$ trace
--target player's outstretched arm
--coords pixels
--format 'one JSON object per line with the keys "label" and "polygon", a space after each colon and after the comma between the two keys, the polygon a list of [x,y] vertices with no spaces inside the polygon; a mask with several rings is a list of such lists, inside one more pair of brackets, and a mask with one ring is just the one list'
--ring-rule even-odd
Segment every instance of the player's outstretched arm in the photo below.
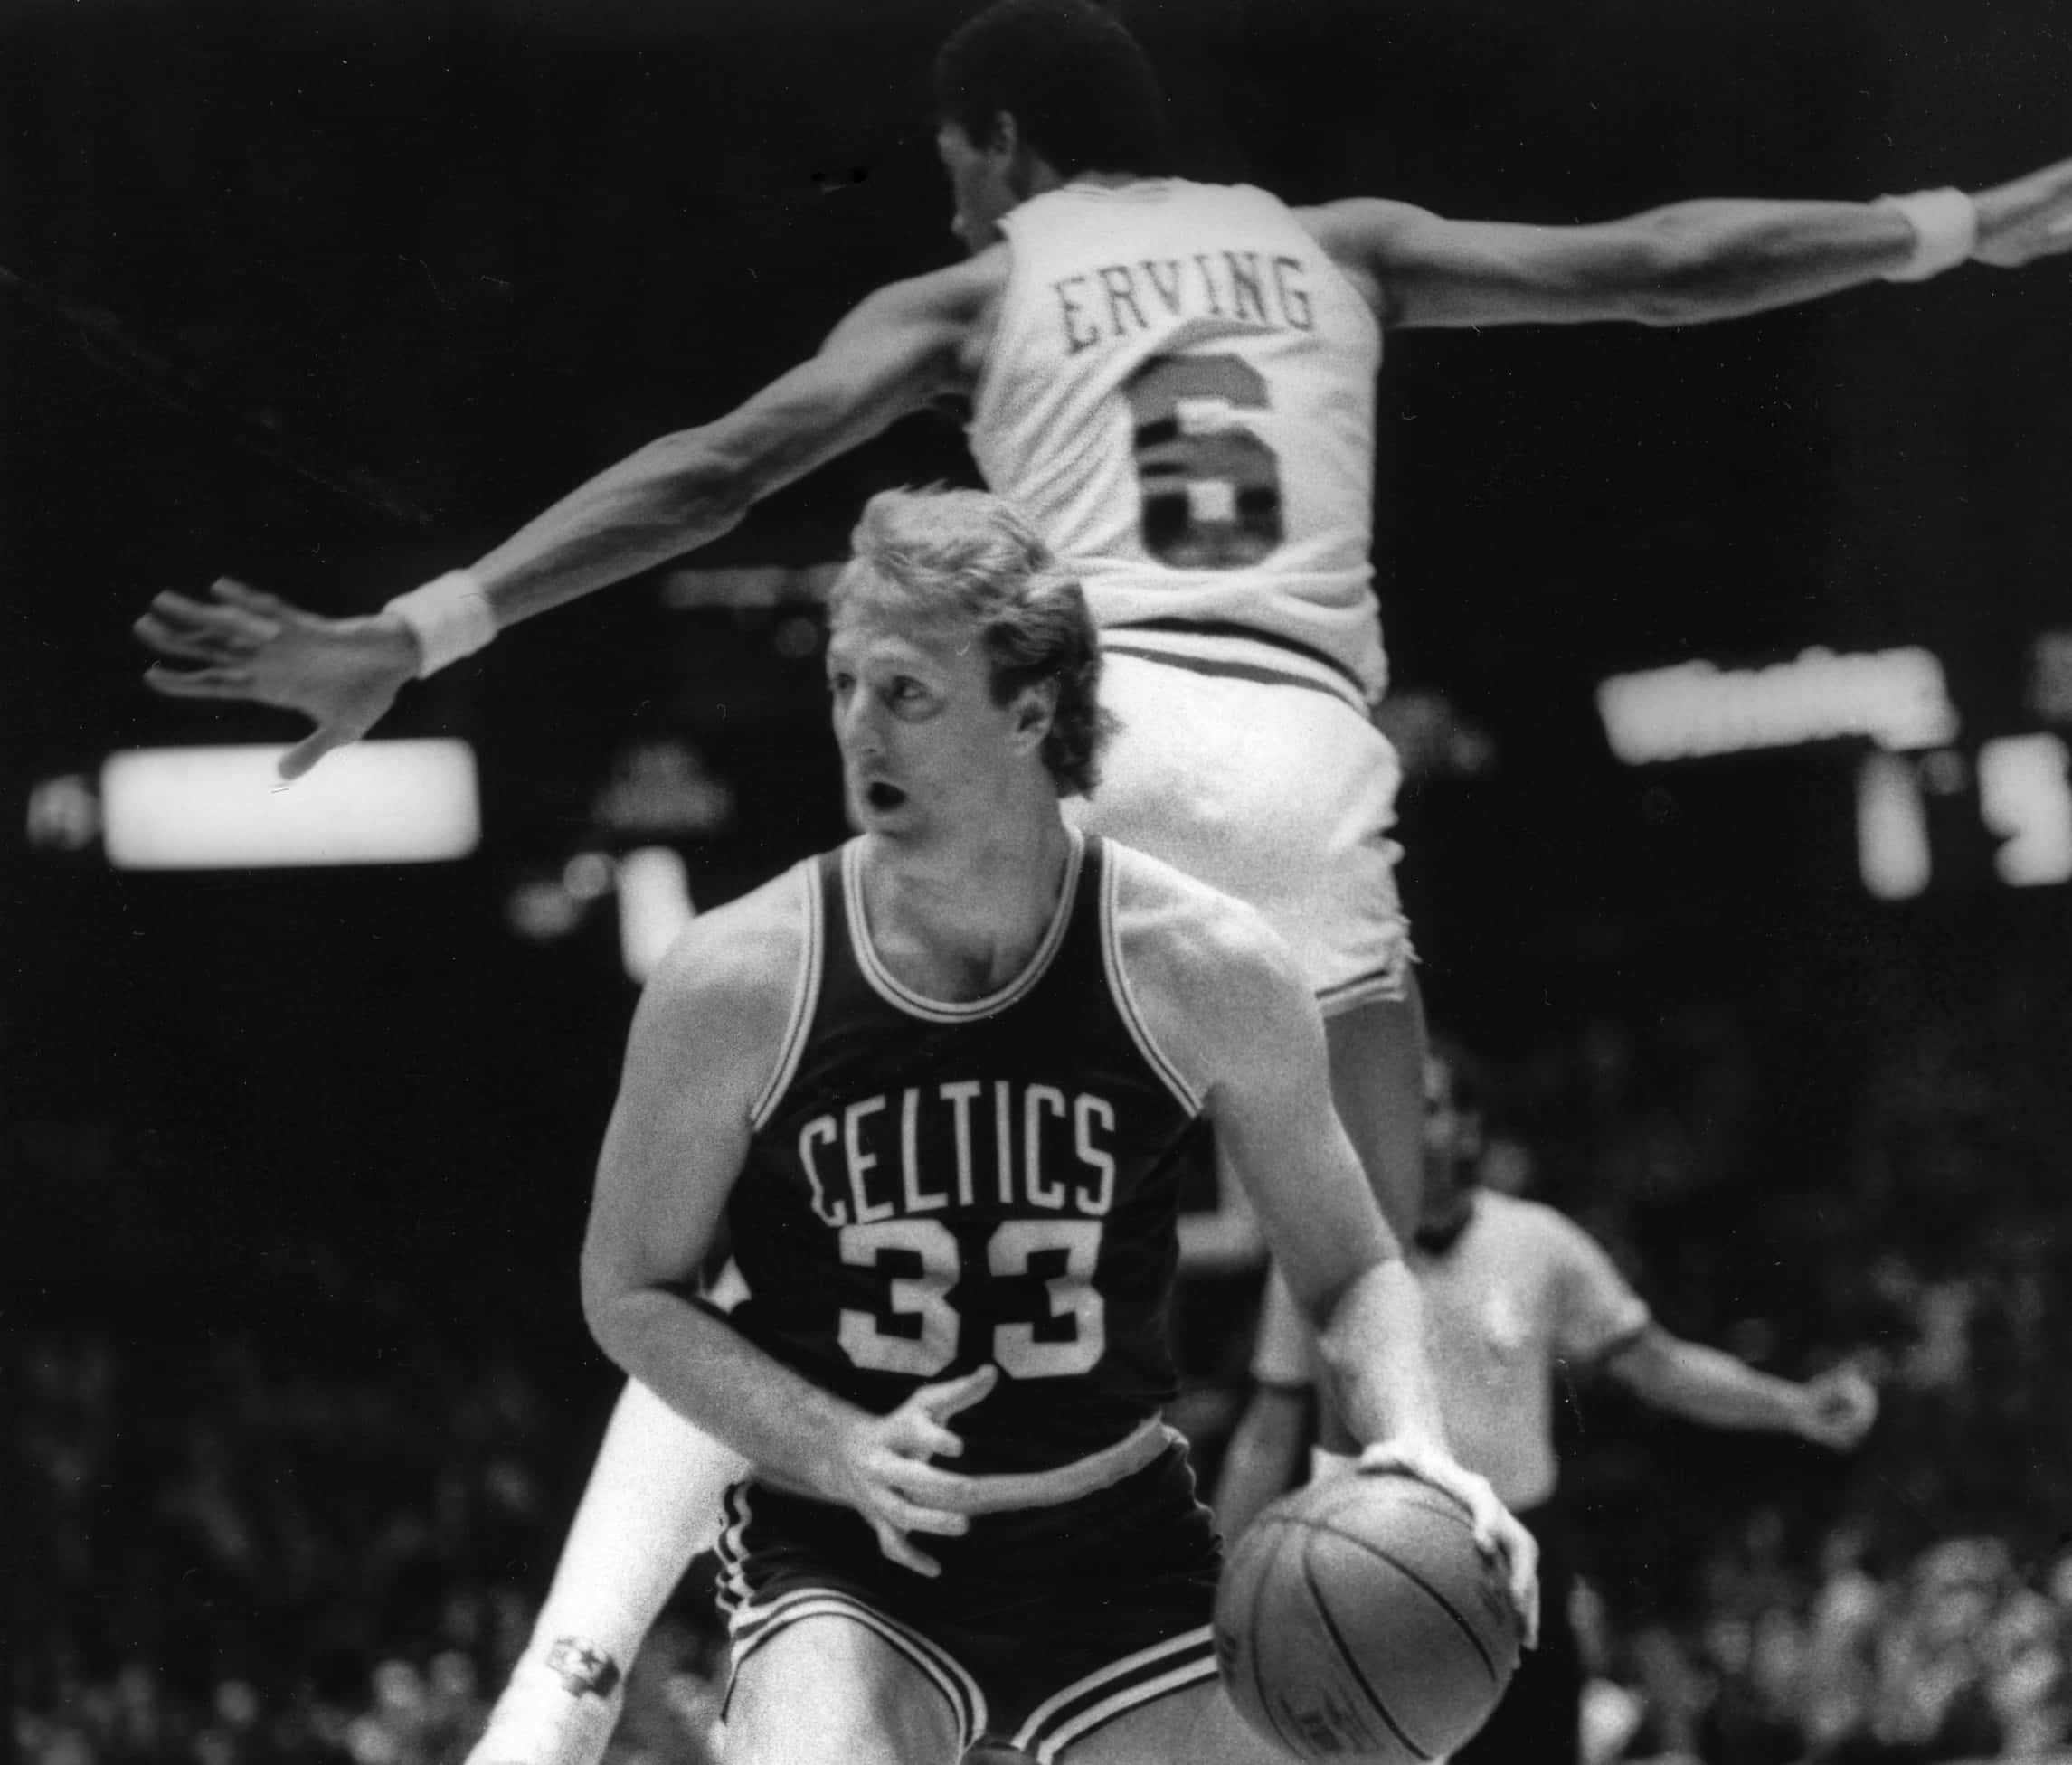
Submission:
{"label": "player's outstretched arm", "polygon": [[687,1281],[710,1251],[727,1198],[746,1161],[754,1103],[776,1068],[802,951],[794,873],[693,923],[644,992],[629,1037],[618,1095],[601,1156],[582,1260],[583,1308],[595,1340],[617,1365],[786,1487],[854,1507],[874,1526],[886,1556],[926,1575],[939,1572],[908,1534],[964,1533],[975,1480],[935,1468],[929,1460],[962,1450],[951,1420],[986,1394],[998,1375],[991,1367],[920,1390],[889,1416],[871,1415],[803,1378],[751,1343],[724,1318],[684,1298]]}
{"label": "player's outstretched arm", "polygon": [[327,619],[228,581],[216,583],[210,600],[161,593],[134,630],[164,660],[147,672],[147,684],[170,697],[257,702],[302,713],[316,727],[282,761],[283,777],[298,777],[334,748],[361,738],[385,712],[404,684],[484,646],[502,628],[686,553],[731,531],[754,504],[917,409],[963,375],[965,344],[1004,268],[1004,256],[993,255],[877,290],[847,315],[814,355],[715,421],[658,439],[578,487],[476,562],[394,599],[375,618]]}
{"label": "player's outstretched arm", "polygon": [[2009,269],[2072,250],[2072,158],[1971,194],[1947,189],[1867,202],[1707,199],[1679,203],[1599,224],[1556,226],[1451,220],[1412,205],[1378,199],[1353,199],[1303,212],[1316,236],[1367,287],[1385,324],[1403,328],[1613,320],[1669,326],[1720,320],[1811,300],[1878,279],[1918,280],[1971,260]]}
{"label": "player's outstretched arm", "polygon": [[1844,1365],[1802,1383],[1764,1373],[1727,1354],[1677,1337],[1655,1324],[1607,1361],[1606,1370],[1644,1401],[1693,1420],[1718,1428],[1787,1431],[1839,1451],[1857,1446],[1874,1422],[1878,1410],[1876,1390],[1861,1373]]}

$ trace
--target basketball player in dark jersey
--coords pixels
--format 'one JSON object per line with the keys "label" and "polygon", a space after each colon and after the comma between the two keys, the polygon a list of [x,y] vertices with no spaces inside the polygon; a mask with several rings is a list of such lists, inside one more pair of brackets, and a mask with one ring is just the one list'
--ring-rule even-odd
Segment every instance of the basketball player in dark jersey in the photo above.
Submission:
{"label": "basketball player in dark jersey", "polygon": [[[1468,1500],[1528,1628],[1534,1620],[1534,1545],[1488,1490],[1451,1459],[1432,1398],[1415,1290],[1329,1102],[1322,1021],[1289,952],[1253,911],[1129,848],[1066,826],[1058,799],[1093,786],[1101,737],[1098,646],[1083,598],[1024,521],[980,492],[877,496],[835,592],[827,673],[856,839],[694,922],[642,997],[601,1157],[583,1262],[585,1306],[599,1342],[620,1364],[759,1468],[729,1494],[721,1583],[734,1637],[726,1752],[731,1762],[942,1764],[989,1731],[1044,1760],[1264,1760],[1277,1756],[1223,1699],[1207,1629],[1219,1553],[1178,1438],[1158,1420],[1176,1384],[1165,1339],[1181,1185],[1220,1148],[1243,1178],[1373,1465],[1402,1465]],[[748,1296],[723,1317],[687,1290],[724,1217]]]}

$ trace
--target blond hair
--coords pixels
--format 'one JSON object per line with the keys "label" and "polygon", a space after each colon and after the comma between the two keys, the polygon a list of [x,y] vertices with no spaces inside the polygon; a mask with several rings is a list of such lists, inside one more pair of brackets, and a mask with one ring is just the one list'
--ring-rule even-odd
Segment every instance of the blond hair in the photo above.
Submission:
{"label": "blond hair", "polygon": [[1091,793],[1098,780],[1098,756],[1114,724],[1097,701],[1102,661],[1096,628],[1080,583],[1063,570],[1034,527],[1006,501],[984,492],[938,487],[881,492],[867,502],[852,536],[852,556],[828,596],[831,618],[861,593],[890,600],[931,621],[960,620],[977,627],[988,658],[992,698],[1003,705],[1031,686],[1049,682],[1055,691],[1051,721],[1040,754],[1061,796]]}

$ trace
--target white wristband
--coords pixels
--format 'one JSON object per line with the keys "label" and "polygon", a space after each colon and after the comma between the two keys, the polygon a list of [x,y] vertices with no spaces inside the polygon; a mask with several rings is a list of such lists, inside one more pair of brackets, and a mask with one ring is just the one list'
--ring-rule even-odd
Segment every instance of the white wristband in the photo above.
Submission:
{"label": "white wristband", "polygon": [[1953,187],[1878,198],[1876,206],[1897,212],[1908,222],[1916,236],[1914,251],[1904,266],[1883,272],[1883,278],[1891,281],[1916,281],[1929,278],[1968,260],[1977,242],[1978,216],[1970,196]]}
{"label": "white wristband", "polygon": [[487,646],[497,636],[497,625],[482,584],[466,571],[455,571],[387,601],[383,611],[401,617],[417,637],[422,654],[416,677],[421,679]]}

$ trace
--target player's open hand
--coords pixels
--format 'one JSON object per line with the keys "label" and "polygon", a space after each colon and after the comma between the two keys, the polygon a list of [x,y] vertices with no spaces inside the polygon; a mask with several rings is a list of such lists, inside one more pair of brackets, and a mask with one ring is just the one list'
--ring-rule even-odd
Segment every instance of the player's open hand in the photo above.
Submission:
{"label": "player's open hand", "polygon": [[1835,1450],[1847,1450],[1858,1445],[1874,1424],[1879,1409],[1876,1386],[1855,1367],[1844,1364],[1817,1375],[1803,1385],[1804,1414],[1799,1429],[1805,1438]]}
{"label": "player's open hand", "polygon": [[147,647],[183,666],[153,664],[144,677],[149,688],[167,697],[256,703],[298,712],[311,720],[316,729],[284,756],[278,769],[284,779],[298,779],[331,750],[360,739],[388,711],[401,687],[414,675],[419,658],[416,639],[399,618],[382,617],[334,619],[314,615],[225,577],[213,583],[209,602],[169,591],[159,594],[132,629]]}
{"label": "player's open hand", "polygon": [[940,1575],[940,1565],[908,1541],[909,1533],[958,1536],[969,1530],[968,1511],[979,1481],[931,1465],[932,1458],[957,1458],[963,1450],[961,1439],[947,1424],[953,1416],[981,1401],[996,1385],[999,1370],[989,1364],[959,1378],[922,1386],[888,1415],[863,1419],[837,1445],[827,1494],[857,1510],[873,1527],[885,1557],[926,1577]]}
{"label": "player's open hand", "polygon": [[1358,1463],[1362,1474],[1400,1473],[1416,1477],[1460,1501],[1468,1510],[1475,1545],[1486,1554],[1501,1562],[1525,1647],[1536,1647],[1538,1635],[1538,1546],[1531,1534],[1503,1505],[1486,1478],[1467,1469],[1436,1444],[1422,1440],[1380,1440],[1365,1449]]}
{"label": "player's open hand", "polygon": [[1978,223],[1977,241],[1971,255],[1980,261],[2003,268],[2020,267],[2037,259],[2072,250],[2072,159],[2067,159],[2016,180],[1973,194]]}

